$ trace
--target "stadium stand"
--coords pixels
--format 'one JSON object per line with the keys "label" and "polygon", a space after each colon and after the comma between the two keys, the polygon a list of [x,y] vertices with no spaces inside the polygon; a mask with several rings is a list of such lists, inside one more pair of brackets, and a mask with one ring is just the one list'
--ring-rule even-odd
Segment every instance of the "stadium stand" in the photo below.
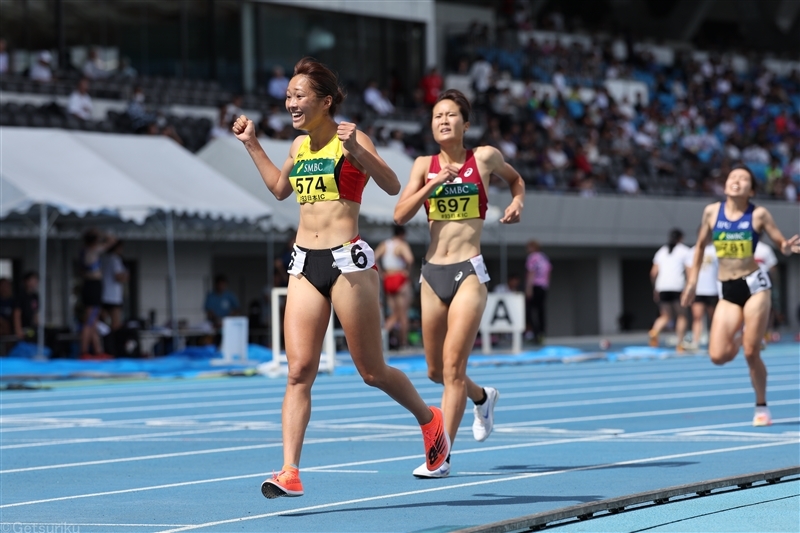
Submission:
{"label": "stadium stand", "polygon": [[[523,176],[530,188],[591,196],[604,193],[720,196],[725,169],[740,161],[749,165],[762,183],[762,195],[795,202],[800,184],[800,62],[781,61],[764,55],[715,54],[692,49],[686,44],[654,44],[608,34],[569,31],[567,22],[555,12],[533,20],[523,11],[497,11],[497,27],[491,29],[477,23],[446,36],[445,87],[460,88],[474,100],[470,142],[497,146]],[[113,102],[91,121],[68,116],[62,103],[78,81],[80,71],[58,72],[51,83],[36,83],[23,74],[6,73],[0,79],[4,96],[0,111],[0,125],[42,127],[105,132],[167,134],[195,153],[226,126],[218,121],[218,109],[236,96],[215,81],[116,74],[91,80],[91,98]],[[397,94],[390,79],[386,93],[396,110],[380,116],[364,102],[361,86],[348,87],[349,97],[341,112],[373,137],[377,145],[400,145],[412,157],[433,150],[427,130],[428,114],[420,89],[412,95]],[[240,106],[257,119],[267,116],[274,104],[263,83],[253,94],[243,95]],[[147,129],[135,126],[125,108],[136,87],[142,87],[152,124]],[[262,131],[282,138],[296,134],[270,126],[265,118],[260,124]],[[35,102],[19,96],[39,96]]]}

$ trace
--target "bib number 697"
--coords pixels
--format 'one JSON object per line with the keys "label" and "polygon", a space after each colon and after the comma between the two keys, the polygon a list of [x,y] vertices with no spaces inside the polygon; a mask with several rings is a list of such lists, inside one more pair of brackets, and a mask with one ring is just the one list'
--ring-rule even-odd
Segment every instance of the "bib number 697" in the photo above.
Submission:
{"label": "bib number 697", "polygon": [[362,251],[362,247],[357,244],[351,247],[351,256],[352,260],[356,267],[363,269],[367,267],[368,261],[367,255]]}

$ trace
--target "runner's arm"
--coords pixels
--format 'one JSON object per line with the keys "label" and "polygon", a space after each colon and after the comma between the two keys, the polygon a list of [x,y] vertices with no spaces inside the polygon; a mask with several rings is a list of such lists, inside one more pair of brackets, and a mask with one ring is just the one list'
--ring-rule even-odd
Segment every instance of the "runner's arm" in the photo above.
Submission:
{"label": "runner's arm", "polygon": [[[347,143],[343,142],[345,149],[349,155],[357,164],[367,175],[373,178],[378,186],[390,195],[394,196],[400,192],[401,186],[399,181],[395,173],[383,159],[379,156],[371,139],[364,133],[356,129],[355,134],[356,143]],[[339,125],[340,140],[342,137],[342,131],[344,123]]]}
{"label": "runner's arm", "polygon": [[424,203],[434,189],[446,181],[450,181],[458,175],[458,169],[451,165],[446,165],[434,179],[426,180],[428,168],[430,164],[430,155],[416,158],[411,171],[408,183],[402,192],[394,211],[394,222],[399,225],[403,225],[410,221]]}
{"label": "runner's arm", "polygon": [[800,253],[800,236],[796,235],[787,240],[783,235],[775,223],[773,218],[768,210],[762,207],[758,207],[755,216],[762,221],[762,226],[763,230],[778,247],[784,255],[788,256],[794,253]]}
{"label": "runner's arm", "polygon": [[260,144],[255,134],[255,127],[252,121],[242,114],[236,121],[232,128],[234,135],[242,142],[257,168],[266,186],[278,200],[285,200],[293,191],[288,177],[293,165],[294,155],[305,136],[297,137],[291,145],[289,156],[280,169],[270,160]]}
{"label": "runner's arm", "polygon": [[524,207],[525,191],[525,186],[524,181],[519,173],[509,164],[505,161],[501,152],[493,147],[485,146],[480,148],[481,156],[485,157],[492,174],[496,175],[508,183],[512,199],[511,203],[505,210],[504,215],[499,221],[506,224],[515,223],[520,222],[521,212]]}
{"label": "runner's arm", "polygon": [[711,226],[710,222],[715,204],[707,205],[703,213],[696,243],[694,255],[691,266],[688,271],[686,285],[681,296],[681,306],[688,307],[694,301],[697,282],[703,259],[704,249],[710,241],[711,235],[710,228]]}

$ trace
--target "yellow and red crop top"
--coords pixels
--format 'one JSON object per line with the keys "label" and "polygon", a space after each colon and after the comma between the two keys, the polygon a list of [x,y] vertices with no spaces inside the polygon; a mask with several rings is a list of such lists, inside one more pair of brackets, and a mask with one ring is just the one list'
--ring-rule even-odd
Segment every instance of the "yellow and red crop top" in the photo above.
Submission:
{"label": "yellow and red crop top", "polygon": [[289,179],[292,187],[295,192],[298,203],[313,203],[322,201],[349,200],[360,204],[364,187],[367,181],[367,176],[351,164],[345,157],[341,141],[335,136],[322,148],[315,152],[310,149],[310,136],[307,136],[301,144],[294,159],[294,164],[289,174]]}
{"label": "yellow and red crop top", "polygon": [[[472,150],[468,150],[465,162],[462,166],[457,177],[454,181],[444,183],[434,190],[424,204],[429,220],[442,221],[463,220],[479,218],[485,219],[488,200],[485,188]],[[428,172],[428,179],[432,179],[440,172],[441,168],[438,155],[433,155],[431,160]]]}

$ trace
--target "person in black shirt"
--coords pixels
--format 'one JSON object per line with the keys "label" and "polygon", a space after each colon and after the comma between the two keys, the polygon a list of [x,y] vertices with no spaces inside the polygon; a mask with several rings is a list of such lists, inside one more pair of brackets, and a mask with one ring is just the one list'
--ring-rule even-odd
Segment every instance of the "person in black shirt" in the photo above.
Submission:
{"label": "person in black shirt", "polygon": [[19,339],[35,336],[35,330],[38,326],[39,314],[39,296],[38,292],[39,284],[39,278],[38,273],[32,271],[25,274],[23,278],[23,291],[15,301],[13,313],[14,333]]}
{"label": "person in black shirt", "polygon": [[13,310],[14,306],[13,289],[11,282],[8,278],[0,278],[0,336],[7,336],[12,334],[13,330]]}

